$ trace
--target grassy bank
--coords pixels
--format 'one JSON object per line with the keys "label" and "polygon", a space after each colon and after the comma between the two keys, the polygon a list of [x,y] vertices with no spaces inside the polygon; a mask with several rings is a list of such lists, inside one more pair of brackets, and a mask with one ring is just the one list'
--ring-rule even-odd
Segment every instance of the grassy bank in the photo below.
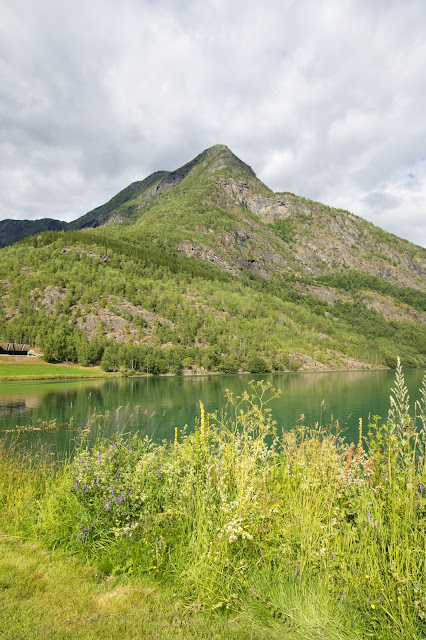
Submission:
{"label": "grassy bank", "polygon": [[171,591],[148,577],[108,576],[74,558],[66,558],[56,552],[48,551],[37,545],[11,538],[2,538],[0,542],[0,603],[2,614],[0,637],[9,640],[85,640],[89,639],[115,640],[120,637],[129,640],[161,640],[172,638],[179,640],[247,640],[261,637],[267,640],[268,636],[260,627],[254,630],[242,621],[234,618],[210,620],[198,612],[185,613],[181,603]]}
{"label": "grassy bank", "polygon": [[[124,437],[91,445],[84,438],[75,457],[57,465],[47,451],[2,450],[0,472],[1,524],[6,535],[35,541],[47,548],[95,568],[98,579],[105,589],[109,579],[124,589],[156,587],[162,603],[184,621],[193,620],[194,612],[213,619],[216,637],[313,639],[422,638],[426,633],[426,523],[425,472],[426,379],[423,383],[421,404],[410,413],[402,372],[399,367],[391,399],[390,420],[373,419],[370,426],[360,424],[360,441],[350,446],[340,438],[337,426],[309,429],[301,423],[292,433],[278,433],[268,408],[275,392],[261,383],[252,386],[252,393],[237,399],[230,394],[224,414],[208,417],[201,406],[200,422],[194,435],[176,431],[175,443],[154,444],[148,440]],[[87,616],[97,616],[96,601],[89,602]],[[132,606],[134,595],[123,601],[123,614]],[[244,628],[229,627],[229,619],[250,625]],[[199,628],[197,637],[212,638]]]}
{"label": "grassy bank", "polygon": [[121,374],[108,373],[96,368],[85,368],[62,364],[48,364],[37,360],[30,362],[21,363],[5,361],[3,357],[0,361],[0,381],[46,380],[51,379],[95,378],[116,376]]}

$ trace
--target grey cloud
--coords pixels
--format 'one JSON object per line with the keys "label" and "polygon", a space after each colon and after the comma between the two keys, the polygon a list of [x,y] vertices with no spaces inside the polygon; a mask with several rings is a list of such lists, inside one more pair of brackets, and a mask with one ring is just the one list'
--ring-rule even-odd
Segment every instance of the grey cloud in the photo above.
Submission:
{"label": "grey cloud", "polygon": [[377,191],[373,191],[364,197],[363,201],[371,210],[381,212],[385,212],[389,210],[395,209],[401,202],[400,198],[391,194],[383,192]]}
{"label": "grey cloud", "polygon": [[424,158],[426,81],[423,71],[426,57],[422,26],[426,17],[426,6],[421,1],[359,1],[271,0],[266,8],[253,0],[210,0],[206,3],[138,0],[59,3],[52,0],[18,0],[5,11],[0,28],[0,146],[3,160],[0,169],[0,217],[33,217],[60,216],[72,219],[104,201],[133,180],[143,178],[154,170],[176,168],[213,143],[224,142],[256,171],[261,179],[276,190],[288,190],[331,204],[337,204],[398,233],[398,220],[390,220],[389,202],[395,202],[396,211],[412,211],[399,233],[418,242],[422,219],[418,205],[425,190],[425,171],[416,172],[416,185],[406,185],[406,177]]}

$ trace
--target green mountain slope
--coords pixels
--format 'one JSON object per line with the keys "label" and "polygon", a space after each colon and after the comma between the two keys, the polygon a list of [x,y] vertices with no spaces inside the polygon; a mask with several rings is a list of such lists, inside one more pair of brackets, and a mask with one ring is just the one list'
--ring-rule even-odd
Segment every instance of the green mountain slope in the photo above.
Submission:
{"label": "green mountain slope", "polygon": [[159,171],[152,174],[142,181],[138,181],[133,183],[120,192],[105,204],[94,209],[70,224],[70,228],[75,229],[81,229],[90,227],[94,228],[106,224],[118,223],[123,222],[132,210],[131,202],[136,198],[144,197],[154,189],[162,179],[169,174],[165,171]]}
{"label": "green mountain slope", "polygon": [[46,232],[0,251],[0,282],[2,298],[0,313],[0,338],[33,343],[43,348],[48,359],[68,359],[86,364],[102,361],[104,368],[125,366],[150,372],[266,370],[393,366],[398,353],[406,366],[426,366],[426,250],[385,232],[355,215],[286,193],[274,193],[256,178],[255,172],[222,144],[208,149],[176,171],[156,173],[127,187],[110,201],[75,221],[68,232]]}

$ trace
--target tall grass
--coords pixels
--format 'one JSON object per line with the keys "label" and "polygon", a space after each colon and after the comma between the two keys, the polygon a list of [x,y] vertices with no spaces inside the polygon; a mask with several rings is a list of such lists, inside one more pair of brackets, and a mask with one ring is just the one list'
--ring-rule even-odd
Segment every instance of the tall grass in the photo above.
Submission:
{"label": "tall grass", "polygon": [[426,521],[425,466],[426,376],[422,388],[422,398],[411,415],[402,371],[399,363],[387,421],[375,417],[367,429],[360,423],[360,440],[349,445],[334,426],[309,428],[302,424],[290,432],[278,432],[269,407],[277,393],[268,385],[251,383],[251,391],[238,398],[228,392],[226,406],[222,414],[207,415],[202,404],[200,422],[193,434],[177,433],[174,442],[157,444],[147,439],[119,436],[113,442],[100,439],[93,445],[83,436],[75,455],[56,468],[47,457],[1,450],[0,494],[2,527],[12,534],[37,537],[49,546],[82,556],[106,573],[147,573],[172,585],[177,595],[188,608],[239,613],[270,628],[271,637],[320,638],[420,638],[426,636]]}

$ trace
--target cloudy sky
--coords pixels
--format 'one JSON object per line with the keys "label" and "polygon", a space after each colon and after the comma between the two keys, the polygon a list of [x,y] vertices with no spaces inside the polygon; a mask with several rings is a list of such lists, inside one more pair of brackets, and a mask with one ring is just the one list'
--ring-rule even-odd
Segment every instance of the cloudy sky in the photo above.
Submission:
{"label": "cloudy sky", "polygon": [[0,218],[33,219],[47,217],[72,220],[105,201],[130,183],[160,169],[176,169],[212,144],[223,143],[252,167],[260,178],[275,191],[287,191],[349,210],[394,233],[426,247],[426,2],[420,0],[138,0],[0,0]]}

